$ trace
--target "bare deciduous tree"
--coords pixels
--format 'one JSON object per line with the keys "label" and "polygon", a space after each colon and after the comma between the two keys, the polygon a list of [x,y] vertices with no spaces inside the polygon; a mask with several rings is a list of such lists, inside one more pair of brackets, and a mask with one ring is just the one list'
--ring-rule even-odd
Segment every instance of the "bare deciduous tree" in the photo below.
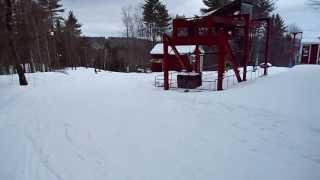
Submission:
{"label": "bare deciduous tree", "polygon": [[136,37],[140,38],[144,38],[145,36],[145,28],[143,18],[143,11],[142,6],[144,5],[139,5],[135,7],[134,12],[134,16],[133,14],[134,20],[135,33]]}
{"label": "bare deciduous tree", "polygon": [[129,38],[133,30],[133,23],[132,10],[132,6],[125,6],[123,7],[122,8],[122,12],[121,10],[122,16],[122,21],[125,27],[126,37]]}

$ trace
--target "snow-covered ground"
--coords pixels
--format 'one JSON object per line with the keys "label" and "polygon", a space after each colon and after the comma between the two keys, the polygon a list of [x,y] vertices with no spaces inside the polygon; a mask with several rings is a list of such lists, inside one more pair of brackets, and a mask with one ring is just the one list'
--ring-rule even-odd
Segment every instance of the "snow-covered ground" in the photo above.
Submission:
{"label": "snow-covered ground", "polygon": [[68,71],[68,74],[56,73],[46,73],[28,74],[30,85],[26,87],[19,87],[15,76],[0,76],[0,180],[177,180],[210,180],[214,179],[227,180],[320,180],[320,66],[298,66],[292,69],[272,68],[270,76],[240,84],[222,92],[192,92],[186,93],[177,90],[167,91],[153,87],[154,74],[126,74],[106,72],[94,74],[93,70],[80,69],[76,71]]}

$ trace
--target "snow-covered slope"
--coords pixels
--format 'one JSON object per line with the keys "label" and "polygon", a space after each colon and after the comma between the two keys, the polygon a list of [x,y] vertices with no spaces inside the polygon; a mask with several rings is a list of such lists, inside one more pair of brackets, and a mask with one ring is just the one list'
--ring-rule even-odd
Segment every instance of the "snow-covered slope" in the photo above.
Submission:
{"label": "snow-covered slope", "polygon": [[185,93],[178,91],[163,91],[152,86],[154,74],[127,74],[104,72],[95,75],[92,70],[81,69],[68,74],[56,73],[29,74],[30,87],[18,87],[14,76],[0,76],[0,180],[100,180],[104,179],[117,180],[210,180],[214,179],[233,180],[299,180],[303,179],[320,180],[320,66],[298,66],[289,70],[276,68],[272,69],[272,75],[253,81],[244,83],[223,92],[195,92]]}

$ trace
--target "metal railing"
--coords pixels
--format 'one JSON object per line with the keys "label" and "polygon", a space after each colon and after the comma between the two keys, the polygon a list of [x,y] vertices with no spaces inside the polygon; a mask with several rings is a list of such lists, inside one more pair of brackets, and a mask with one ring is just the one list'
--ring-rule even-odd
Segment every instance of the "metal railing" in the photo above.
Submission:
{"label": "metal railing", "polygon": [[[218,76],[216,71],[206,71],[208,72],[203,72],[202,79],[202,86],[201,86],[195,90],[212,91],[217,91],[217,88]],[[238,84],[239,84],[236,78],[236,76],[232,70],[229,70],[223,78],[223,89],[228,89]],[[259,67],[258,67],[247,70],[247,81],[251,81],[263,76],[264,72],[263,73],[264,69]],[[169,87],[172,89],[176,89],[178,88],[177,81],[177,76],[180,72],[170,72],[169,75]],[[160,75],[155,76],[154,86],[157,87],[164,87],[164,77],[162,74]],[[243,70],[240,70],[241,75],[243,72]]]}
{"label": "metal railing", "polygon": [[[258,67],[247,70],[247,81],[251,81],[263,76],[264,72],[264,69],[259,67]],[[223,88],[225,89],[229,89],[229,88],[238,84],[239,84],[234,73],[230,74],[232,75],[228,75],[224,76],[223,81]],[[243,70],[240,70],[240,74],[243,74]]]}
{"label": "metal railing", "polygon": [[[169,87],[172,88],[178,88],[177,83],[177,78],[178,72],[169,72]],[[164,76],[162,75],[158,75],[156,76],[155,77],[154,86],[157,87],[164,87]]]}

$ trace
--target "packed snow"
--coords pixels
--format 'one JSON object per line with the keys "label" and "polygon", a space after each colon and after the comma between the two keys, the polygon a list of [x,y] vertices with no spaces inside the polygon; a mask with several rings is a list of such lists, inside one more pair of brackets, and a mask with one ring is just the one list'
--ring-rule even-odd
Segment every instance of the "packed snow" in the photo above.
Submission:
{"label": "packed snow", "polygon": [[81,68],[75,71],[27,74],[30,85],[26,87],[18,87],[17,76],[0,76],[0,180],[7,180],[126,180],[210,180],[214,179],[229,180],[320,180],[320,66],[310,66],[304,65],[289,69],[272,67],[269,76],[242,83],[221,92],[191,92],[187,93],[178,90],[164,91],[160,88],[155,88],[153,84],[155,74],[149,74],[102,72],[97,74],[91,69]]}

